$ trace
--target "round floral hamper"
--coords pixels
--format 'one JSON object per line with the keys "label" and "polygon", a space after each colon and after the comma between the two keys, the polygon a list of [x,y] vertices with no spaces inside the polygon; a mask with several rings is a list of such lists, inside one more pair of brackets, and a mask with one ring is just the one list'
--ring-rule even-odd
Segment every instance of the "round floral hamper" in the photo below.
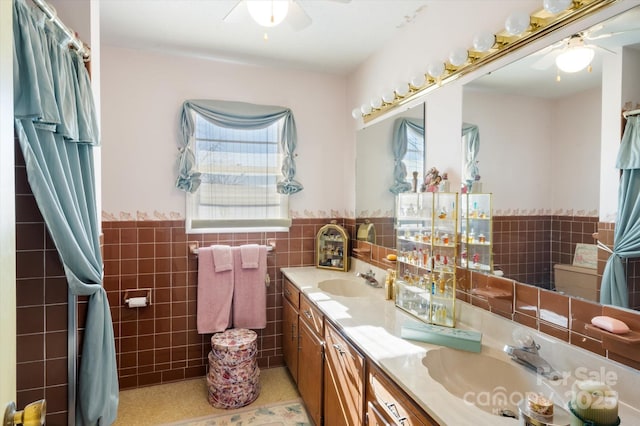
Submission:
{"label": "round floral hamper", "polygon": [[259,381],[260,371],[256,363],[257,347],[257,334],[253,331],[245,329],[231,329],[224,332],[214,334],[211,339],[211,345],[212,349],[208,356],[209,364],[209,371],[207,375],[208,393],[208,400],[211,405],[217,408],[238,408],[249,404],[257,398],[260,392],[260,385]]}

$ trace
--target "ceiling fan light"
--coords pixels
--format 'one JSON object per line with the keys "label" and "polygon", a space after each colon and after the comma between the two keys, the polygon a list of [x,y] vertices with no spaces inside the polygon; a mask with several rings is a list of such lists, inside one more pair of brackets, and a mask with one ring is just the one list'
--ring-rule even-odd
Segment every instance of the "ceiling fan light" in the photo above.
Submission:
{"label": "ceiling fan light", "polygon": [[595,52],[589,47],[580,46],[567,49],[561,53],[556,58],[556,66],[562,71],[568,73],[574,73],[582,70],[589,66],[594,56]]}
{"label": "ceiling fan light", "polygon": [[287,15],[289,6],[289,0],[271,0],[267,1],[261,0],[246,0],[247,8],[252,18],[260,25],[266,27],[273,27],[279,25],[284,20]]}

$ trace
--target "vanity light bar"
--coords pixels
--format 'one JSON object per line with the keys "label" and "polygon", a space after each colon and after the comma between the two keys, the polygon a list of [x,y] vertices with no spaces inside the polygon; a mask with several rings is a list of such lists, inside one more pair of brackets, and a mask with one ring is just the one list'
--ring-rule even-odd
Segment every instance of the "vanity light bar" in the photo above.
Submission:
{"label": "vanity light bar", "polygon": [[495,34],[495,42],[492,47],[485,51],[480,51],[472,49],[467,50],[468,56],[466,62],[456,66],[452,64],[450,60],[444,63],[444,69],[440,75],[435,77],[426,72],[424,83],[418,87],[408,83],[409,89],[407,93],[399,93],[394,90],[395,98],[391,101],[386,99],[380,103],[376,102],[376,107],[369,107],[359,115],[354,109],[354,118],[362,117],[364,122],[367,123],[398,107],[408,103],[419,97],[424,95],[437,88],[479,68],[535,41],[564,26],[593,13],[620,0],[573,0],[572,4],[564,11],[554,14],[542,9],[530,14],[528,27],[518,34],[513,34],[505,29]]}

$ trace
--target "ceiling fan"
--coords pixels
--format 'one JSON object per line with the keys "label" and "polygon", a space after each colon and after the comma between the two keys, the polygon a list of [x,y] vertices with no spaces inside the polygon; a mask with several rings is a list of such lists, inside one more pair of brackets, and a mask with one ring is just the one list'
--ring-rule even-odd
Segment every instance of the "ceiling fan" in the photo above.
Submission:
{"label": "ceiling fan", "polygon": [[[311,18],[304,9],[298,0],[240,0],[236,4],[223,19],[226,22],[233,22],[237,23],[246,22],[251,18],[260,25],[266,27],[275,27],[285,20],[296,32],[309,26],[312,22]],[[352,0],[328,0],[341,3],[348,3]]]}
{"label": "ceiling fan", "polygon": [[[622,35],[627,36],[635,32],[639,32],[640,28],[633,28],[599,34],[595,34],[605,29],[602,25],[599,25],[572,35],[562,40],[543,49],[537,53],[541,58],[531,65],[534,69],[545,70],[555,64],[559,70],[569,73],[577,72],[586,68],[590,71],[591,63],[597,50],[613,53],[613,51],[605,47],[606,43],[595,43],[596,40],[605,40],[614,38]],[[637,39],[640,40],[640,32]]]}

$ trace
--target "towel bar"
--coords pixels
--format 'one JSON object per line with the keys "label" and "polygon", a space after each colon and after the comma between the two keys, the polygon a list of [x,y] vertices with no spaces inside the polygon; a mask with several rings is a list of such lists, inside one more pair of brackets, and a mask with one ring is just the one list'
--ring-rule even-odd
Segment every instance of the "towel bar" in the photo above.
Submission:
{"label": "towel bar", "polygon": [[[199,242],[189,242],[189,249],[190,253],[197,256],[198,255],[199,247]],[[268,253],[271,252],[275,251],[275,245],[276,244],[272,243],[266,245],[267,251]]]}

